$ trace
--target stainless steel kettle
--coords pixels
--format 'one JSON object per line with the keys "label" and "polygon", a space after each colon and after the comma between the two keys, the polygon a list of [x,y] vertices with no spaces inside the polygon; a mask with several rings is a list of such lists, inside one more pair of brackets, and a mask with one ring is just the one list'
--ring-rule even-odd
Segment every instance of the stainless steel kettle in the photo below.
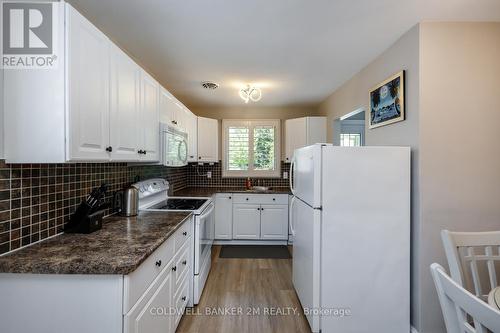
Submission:
{"label": "stainless steel kettle", "polygon": [[114,205],[113,206],[113,210],[123,216],[129,217],[130,216],[135,216],[138,214],[139,200],[139,193],[137,188],[131,186],[115,193],[113,201]]}

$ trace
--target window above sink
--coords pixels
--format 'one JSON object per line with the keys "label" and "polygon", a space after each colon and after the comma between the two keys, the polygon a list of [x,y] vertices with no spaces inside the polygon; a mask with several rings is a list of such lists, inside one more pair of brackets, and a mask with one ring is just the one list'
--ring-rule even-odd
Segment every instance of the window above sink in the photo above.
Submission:
{"label": "window above sink", "polygon": [[280,120],[222,120],[223,134],[223,177],[280,177]]}

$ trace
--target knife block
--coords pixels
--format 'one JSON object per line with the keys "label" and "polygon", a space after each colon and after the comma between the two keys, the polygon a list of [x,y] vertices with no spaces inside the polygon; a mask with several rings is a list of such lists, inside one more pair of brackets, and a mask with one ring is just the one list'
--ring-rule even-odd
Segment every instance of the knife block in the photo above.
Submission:
{"label": "knife block", "polygon": [[68,224],[64,231],[66,233],[76,233],[89,234],[98,230],[102,229],[102,222],[104,215],[105,210],[99,210],[99,211],[89,214],[83,216],[79,216],[77,220],[72,219],[73,221]]}

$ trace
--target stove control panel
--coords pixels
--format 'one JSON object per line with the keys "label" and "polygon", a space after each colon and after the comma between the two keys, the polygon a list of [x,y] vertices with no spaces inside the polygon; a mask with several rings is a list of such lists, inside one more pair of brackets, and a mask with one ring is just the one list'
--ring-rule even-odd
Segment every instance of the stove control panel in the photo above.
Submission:
{"label": "stove control panel", "polygon": [[153,178],[155,179],[150,179],[133,184],[133,186],[137,188],[139,192],[139,197],[140,199],[159,194],[160,193],[164,193],[168,192],[169,187],[169,183],[165,179],[157,178]]}

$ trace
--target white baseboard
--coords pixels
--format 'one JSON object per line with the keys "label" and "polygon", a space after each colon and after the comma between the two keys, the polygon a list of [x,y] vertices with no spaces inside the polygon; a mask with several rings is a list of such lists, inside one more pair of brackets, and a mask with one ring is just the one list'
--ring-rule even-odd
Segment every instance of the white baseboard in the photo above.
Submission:
{"label": "white baseboard", "polygon": [[214,245],[287,245],[288,241],[286,240],[278,240],[274,241],[266,240],[214,240]]}
{"label": "white baseboard", "polygon": [[411,333],[420,333],[412,326],[411,325],[410,332]]}

